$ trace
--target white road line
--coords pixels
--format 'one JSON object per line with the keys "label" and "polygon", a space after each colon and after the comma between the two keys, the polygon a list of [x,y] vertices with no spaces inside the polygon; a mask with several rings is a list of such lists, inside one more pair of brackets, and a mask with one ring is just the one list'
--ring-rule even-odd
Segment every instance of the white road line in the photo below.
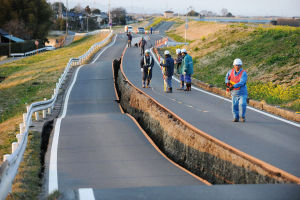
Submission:
{"label": "white road line", "polygon": [[94,193],[93,194],[93,189],[91,188],[80,188],[79,190],[78,188],[79,196],[79,200],[95,200]]}
{"label": "white road line", "polygon": [[[300,124],[295,122],[290,121],[279,117],[268,113],[257,109],[249,106],[246,107],[251,110],[259,113],[264,115],[278,120],[286,123],[297,127],[300,128]],[[232,101],[228,99],[223,97],[209,92],[193,86],[191,87],[197,91],[213,96],[221,99],[228,102],[232,102]],[[151,48],[151,52],[157,64],[160,65],[160,64],[157,59],[153,52],[153,48]],[[180,82],[181,81],[176,78],[177,77],[173,77],[174,80],[178,82]]]}
{"label": "white road line", "polygon": [[[65,99],[63,108],[63,112],[61,116],[56,120],[55,126],[54,133],[51,150],[49,168],[49,178],[48,193],[50,194],[57,190],[58,190],[58,183],[57,164],[57,157],[58,145],[60,130],[61,122],[62,120],[66,115],[68,104],[70,94],[75,83],[78,75],[79,70],[84,66],[82,65],[76,70],[73,81],[68,89]],[[107,48],[112,46],[115,43],[117,36],[116,34],[114,42],[107,47],[103,49],[101,53],[96,57],[92,63],[94,63]]]}
{"label": "white road line", "polygon": [[112,43],[103,49],[101,53],[98,53],[100,54],[96,56],[96,58],[90,63],[94,64],[99,57],[101,56],[104,51],[110,47],[115,44],[116,39],[118,35],[116,35],[114,39],[113,43]]}

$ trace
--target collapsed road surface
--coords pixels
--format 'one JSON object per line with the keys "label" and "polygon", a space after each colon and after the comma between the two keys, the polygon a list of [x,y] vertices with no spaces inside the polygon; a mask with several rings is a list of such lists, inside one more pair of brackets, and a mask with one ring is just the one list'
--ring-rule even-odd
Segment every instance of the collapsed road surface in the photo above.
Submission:
{"label": "collapsed road surface", "polygon": [[[116,99],[112,69],[112,60],[120,57],[125,45],[126,41],[122,35],[116,38],[115,43],[100,54],[96,56],[95,63],[84,65],[76,72],[73,83],[68,90],[65,105],[66,114],[62,118],[57,120],[55,130],[51,153],[49,179],[49,194],[57,189],[61,192],[76,190],[80,188],[106,189],[148,187],[152,187],[194,185],[204,184],[195,177],[175,166],[159,153],[149,142],[138,127],[131,118],[121,112]],[[53,148],[57,150],[57,154],[53,153]],[[58,138],[56,143],[54,138]]]}
{"label": "collapsed road surface", "polygon": [[[153,76],[150,88],[143,89],[141,82],[141,74],[139,65],[141,57],[135,48],[128,48],[124,56],[123,63],[124,72],[129,80],[136,86],[141,89],[177,115],[199,129],[228,144],[246,153],[277,167],[300,178],[300,124],[287,121],[283,121],[276,117],[251,109],[247,109],[247,123],[232,123],[231,102],[226,99],[217,97],[194,87],[191,92],[178,91],[179,83],[173,80],[173,94],[165,94],[163,90],[163,78],[160,67],[156,62],[153,68]],[[156,39],[158,37],[152,36]]]}
{"label": "collapsed road surface", "polygon": [[[119,35],[114,42],[97,55],[93,63],[80,67],[75,73],[73,82],[68,90],[62,116],[57,120],[51,150],[49,177],[49,193],[57,190],[65,194],[72,193],[69,198],[90,199],[198,199],[203,196],[207,199],[296,199],[300,196],[299,185],[269,185],[215,186],[211,187],[207,186],[196,177],[182,170],[167,160],[152,146],[132,119],[120,111],[116,98],[112,70],[112,60],[120,57],[126,42],[126,35]],[[136,63],[140,58],[136,53],[137,49],[132,48],[132,55],[125,54],[127,70],[131,70],[132,78],[139,86],[141,77],[140,72],[135,71],[140,69]],[[158,90],[162,89],[161,85],[162,81],[158,78],[153,84]],[[161,76],[158,66],[155,66],[154,78]]]}

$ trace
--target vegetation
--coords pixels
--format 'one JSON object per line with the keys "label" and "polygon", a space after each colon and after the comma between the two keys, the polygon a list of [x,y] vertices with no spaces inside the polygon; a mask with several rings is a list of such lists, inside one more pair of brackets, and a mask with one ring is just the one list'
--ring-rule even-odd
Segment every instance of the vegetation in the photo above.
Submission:
{"label": "vegetation", "polygon": [[[225,88],[224,83],[225,74],[232,68],[232,61],[236,58],[241,58],[244,63],[244,69],[246,69],[248,74],[248,85],[249,97],[253,99],[266,101],[267,103],[287,108],[299,112],[300,110],[299,102],[300,96],[300,88],[299,84],[300,76],[300,28],[274,26],[262,27],[254,27],[243,24],[237,25],[229,25],[220,30],[210,34],[200,37],[187,46],[185,46],[193,57],[195,62],[195,72],[194,77],[200,80],[214,85],[220,87]],[[173,39],[179,38],[178,42],[183,40],[177,35],[175,31],[170,34],[174,34]]]}
{"label": "vegetation", "polygon": [[35,199],[39,199],[38,197],[41,191],[41,186],[42,184],[40,176],[41,170],[42,168],[40,160],[41,133],[37,132],[30,132],[28,136],[28,145],[25,151],[24,156],[19,168],[19,171],[15,179],[13,186],[13,193],[7,197],[8,200],[13,199],[31,200]]}
{"label": "vegetation", "polygon": [[9,64],[0,65],[0,76],[5,78],[0,84],[0,157],[5,154],[10,152],[11,142],[15,140],[15,133],[18,132],[18,125],[22,120],[22,113],[25,112],[25,103],[30,104],[33,102],[42,100],[45,98],[49,99],[52,95],[55,84],[66,66],[66,65],[71,57],[78,57],[88,50],[94,43],[101,41],[107,36],[107,33],[98,35],[85,37],[74,42],[67,47],[33,56],[22,59]]}
{"label": "vegetation", "polygon": [[4,29],[5,31],[9,32],[14,35],[23,39],[44,39],[47,35],[52,23],[50,19],[52,15],[52,11],[49,4],[44,0],[27,0],[25,3],[24,0],[0,0],[0,28]]}

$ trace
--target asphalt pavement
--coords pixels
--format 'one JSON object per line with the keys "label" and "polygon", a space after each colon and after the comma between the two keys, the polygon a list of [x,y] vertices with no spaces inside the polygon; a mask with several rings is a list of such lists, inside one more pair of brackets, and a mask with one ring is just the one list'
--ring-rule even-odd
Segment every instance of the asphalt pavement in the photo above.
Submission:
{"label": "asphalt pavement", "polygon": [[136,48],[128,48],[125,54],[123,62],[124,71],[129,80],[135,85],[144,91],[166,107],[185,120],[199,129],[228,144],[246,153],[264,161],[290,173],[296,176],[300,177],[300,128],[249,109],[247,111],[247,123],[232,123],[231,103],[223,99],[194,89],[190,92],[178,91],[179,83],[173,80],[173,94],[167,94],[163,92],[163,78],[160,67],[156,63],[153,69],[153,76],[150,88],[143,89],[141,83],[142,76],[140,70],[139,63],[141,58]]}
{"label": "asphalt pavement", "polygon": [[112,60],[120,57],[126,43],[125,35],[117,37],[115,44],[109,48],[99,57],[95,63],[86,65],[79,69],[77,78],[70,94],[66,116],[62,119],[60,128],[57,158],[57,164],[58,186],[59,191],[77,190],[79,188],[94,188],[101,189],[124,188],[173,186],[194,185],[199,185],[203,184],[202,182],[175,166],[162,156],[149,142],[135,123],[127,115],[122,114],[116,101],[116,97],[114,89],[112,69]]}

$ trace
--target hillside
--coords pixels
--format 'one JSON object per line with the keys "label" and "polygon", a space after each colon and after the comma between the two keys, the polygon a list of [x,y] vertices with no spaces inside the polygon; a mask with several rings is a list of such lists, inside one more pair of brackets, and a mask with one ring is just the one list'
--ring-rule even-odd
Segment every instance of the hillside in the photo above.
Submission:
{"label": "hillside", "polygon": [[[195,68],[195,72],[194,77],[202,81],[224,88],[224,78],[227,71],[232,68],[232,61],[236,58],[241,58],[244,63],[243,67],[247,70],[249,78],[248,83],[249,93],[249,97],[253,99],[266,101],[267,103],[287,108],[299,112],[300,110],[300,32],[300,28],[276,26],[256,26],[240,24],[234,25],[228,25],[216,23],[189,21],[189,28],[187,34],[187,39],[190,44],[179,48],[186,48],[193,57]],[[184,37],[184,25],[181,25],[169,31],[168,35],[175,39]],[[176,47],[170,48],[174,54]]]}
{"label": "hillside", "polygon": [[[67,64],[70,58],[79,56],[83,54],[95,43],[102,41],[109,33],[103,33],[98,35],[84,37],[77,40],[67,47],[66,47],[32,56],[10,63],[0,65],[0,77],[3,77],[0,81],[0,158],[3,154],[10,153],[11,143],[16,140],[16,135],[19,131],[19,125],[22,121],[22,113],[25,112],[25,103],[30,104],[36,101],[40,101],[44,98],[50,98],[56,83]],[[1,158],[0,163],[3,162]]]}

